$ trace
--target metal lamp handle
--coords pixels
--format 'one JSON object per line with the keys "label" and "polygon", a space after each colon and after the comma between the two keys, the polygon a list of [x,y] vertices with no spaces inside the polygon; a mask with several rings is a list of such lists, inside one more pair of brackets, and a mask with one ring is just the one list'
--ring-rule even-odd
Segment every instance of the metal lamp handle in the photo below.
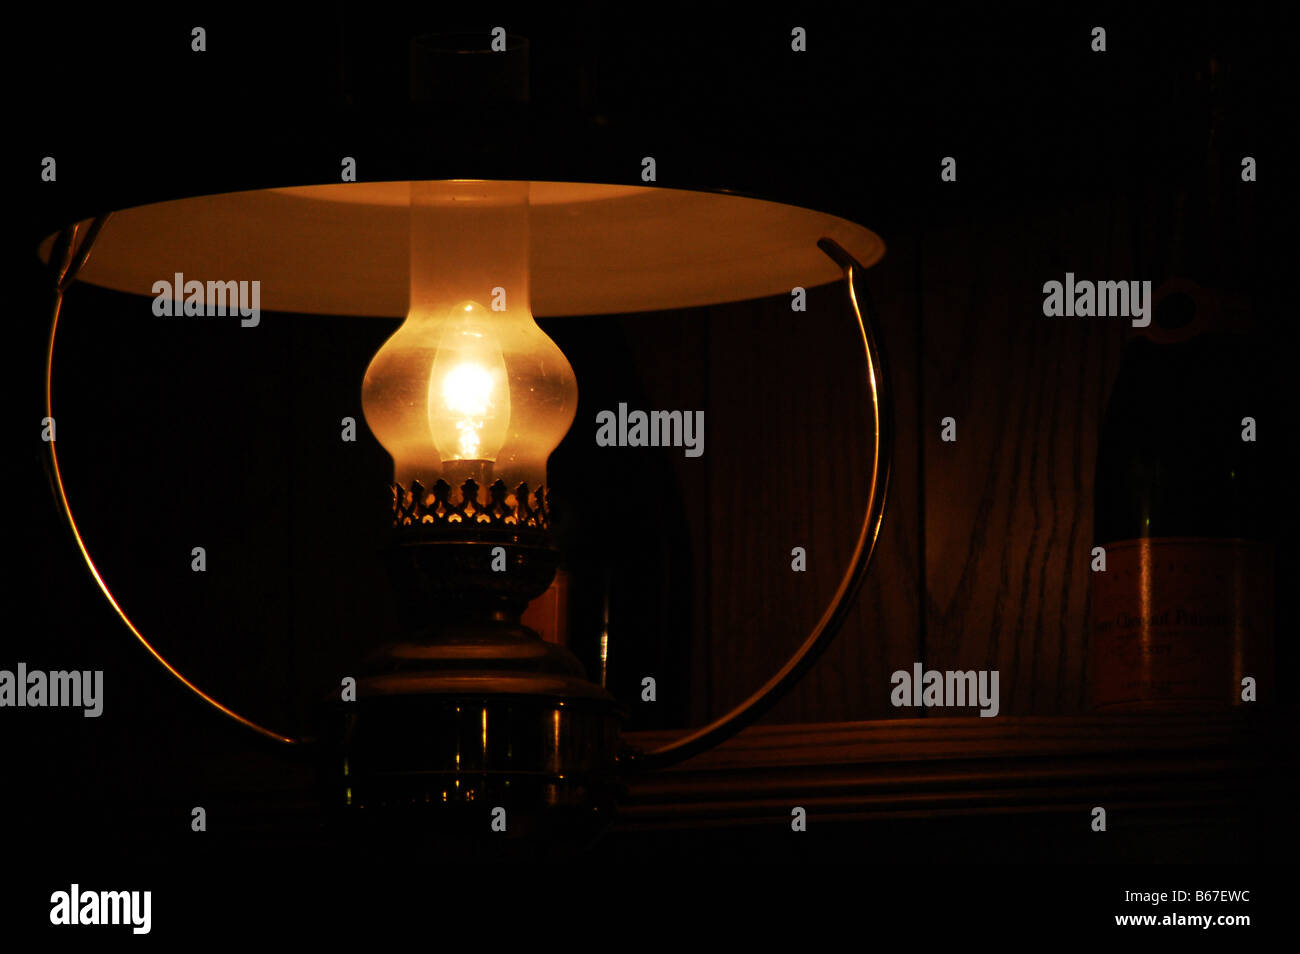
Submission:
{"label": "metal lamp handle", "polygon": [[866,573],[877,540],[883,516],[892,455],[893,433],[893,411],[885,382],[881,350],[868,317],[864,318],[859,298],[866,302],[865,288],[860,294],[855,287],[855,278],[864,268],[849,252],[830,238],[821,238],[817,246],[843,269],[849,301],[855,315],[865,353],[875,428],[871,493],[851,561],[830,603],[810,635],[784,666],[750,697],[720,718],[657,748],[645,751],[629,747],[620,754],[619,765],[636,770],[656,769],[684,761],[727,740],[765,714],[810,669],[842,627]]}
{"label": "metal lamp handle", "polygon": [[[295,745],[304,741],[268,729],[227,707],[201,690],[165,659],[144,636],[127,615],[110,590],[93,562],[71,511],[61,473],[54,435],[48,440],[49,456],[47,463],[52,486],[79,550],[96,583],[114,610],[129,630],[152,656],[183,685],[206,703],[228,717],[276,743]],[[106,214],[93,219],[79,245],[76,238],[81,223],[66,227],[60,233],[51,252],[50,261],[54,279],[50,330],[47,348],[45,376],[45,415],[53,421],[52,394],[52,379],[54,348],[63,295],[89,257],[94,243],[110,215]]]}

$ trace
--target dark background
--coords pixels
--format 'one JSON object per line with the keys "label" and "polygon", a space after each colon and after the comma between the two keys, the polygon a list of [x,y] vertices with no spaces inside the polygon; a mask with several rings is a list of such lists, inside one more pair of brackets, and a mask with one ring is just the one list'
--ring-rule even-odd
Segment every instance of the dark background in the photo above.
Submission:
{"label": "dark background", "polygon": [[[1293,192],[1281,142],[1294,122],[1294,71],[1279,4],[1131,10],[1089,4],[1031,12],[848,9],[826,13],[524,16],[321,6],[284,15],[222,7],[135,12],[41,10],[21,31],[13,92],[17,254],[7,427],[14,522],[4,667],[105,669],[106,714],[92,721],[69,709],[4,713],[6,823],[39,851],[99,862],[125,851],[171,861],[188,852],[190,806],[221,804],[246,827],[211,851],[214,866],[321,850],[301,828],[255,820],[306,802],[301,770],[193,699],[138,647],[99,595],[53,503],[38,437],[47,300],[34,244],[70,220],[145,201],[239,188],[334,181],[341,155],[357,156],[362,179],[468,175],[638,183],[641,155],[656,156],[661,186],[733,189],[835,212],[878,231],[889,251],[868,277],[896,391],[898,436],[889,511],[871,576],[838,643],[766,722],[829,722],[925,715],[888,706],[888,674],[921,659],[930,668],[999,668],[1004,715],[1068,716],[1085,710],[1088,571],[1096,430],[1118,363],[1126,322],[1043,320],[1041,283],[1063,276],[1158,279],[1167,268],[1171,205],[1203,142],[1207,107],[1198,75],[1212,50],[1227,64],[1228,112],[1219,130],[1225,156],[1255,155],[1260,181],[1231,188],[1232,246],[1256,303],[1259,375],[1279,397],[1294,250],[1280,222]],[[338,419],[359,414],[360,376],[395,322],[268,314],[254,331],[229,322],[158,324],[144,300],[78,286],[65,299],[54,400],[67,490],[102,572],[140,628],[199,685],[257,721],[296,734],[317,691],[392,622],[373,551],[380,536],[387,457],[374,441],[339,442]],[[861,376],[840,288],[814,290],[808,315],[792,315],[784,298],[664,314],[543,320],[578,372],[583,404],[551,479],[591,495],[570,554],[580,612],[611,587],[611,685],[630,704],[642,673],[658,676],[661,702],[632,708],[631,728],[685,727],[744,698],[795,648],[834,590],[866,492]],[[407,38],[416,32],[502,26],[531,40],[531,104],[411,110],[405,103]],[[634,406],[706,410],[706,456],[595,450],[582,422],[623,399]],[[1273,402],[1258,415],[1262,442],[1292,443]],[[788,572],[793,545],[809,548],[809,573]],[[59,183],[38,182],[42,156],[58,157]],[[641,844],[617,848],[603,858],[634,867]],[[189,28],[207,27],[208,53],[189,52]],[[808,28],[809,53],[788,51],[794,24]],[[938,420],[958,418],[958,443],[940,443]],[[193,545],[208,547],[208,573],[189,572]],[[1294,552],[1279,546],[1278,580],[1293,578]],[[958,182],[939,182],[941,157],[957,157]],[[1092,26],[1107,27],[1107,53],[1090,52]],[[1289,540],[1290,513],[1279,510],[1278,541]],[[1283,638],[1279,672],[1295,658]]]}

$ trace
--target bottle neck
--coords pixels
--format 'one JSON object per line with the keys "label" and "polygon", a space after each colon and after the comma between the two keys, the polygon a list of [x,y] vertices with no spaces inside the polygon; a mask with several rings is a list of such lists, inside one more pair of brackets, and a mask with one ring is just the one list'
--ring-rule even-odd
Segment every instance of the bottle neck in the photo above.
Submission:
{"label": "bottle neck", "polygon": [[1155,277],[1151,322],[1146,327],[1130,327],[1128,337],[1163,345],[1178,344],[1205,334],[1246,334],[1252,330],[1249,293],[1250,235],[1243,227],[1243,185],[1236,160],[1228,155],[1228,76],[1218,58],[1211,55],[1197,75],[1194,105],[1187,121],[1191,129],[1185,161],[1172,171],[1179,182],[1164,215],[1167,240]]}

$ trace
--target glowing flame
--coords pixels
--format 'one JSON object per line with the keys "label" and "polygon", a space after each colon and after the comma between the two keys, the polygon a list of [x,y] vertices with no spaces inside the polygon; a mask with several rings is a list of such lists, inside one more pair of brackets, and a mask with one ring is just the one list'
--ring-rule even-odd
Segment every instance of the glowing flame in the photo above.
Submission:
{"label": "glowing flame", "polygon": [[494,407],[493,396],[494,382],[492,373],[478,364],[462,363],[450,370],[443,379],[441,390],[445,408],[456,418],[454,425],[458,434],[458,457],[462,459],[477,459],[480,455],[482,433],[486,418]]}

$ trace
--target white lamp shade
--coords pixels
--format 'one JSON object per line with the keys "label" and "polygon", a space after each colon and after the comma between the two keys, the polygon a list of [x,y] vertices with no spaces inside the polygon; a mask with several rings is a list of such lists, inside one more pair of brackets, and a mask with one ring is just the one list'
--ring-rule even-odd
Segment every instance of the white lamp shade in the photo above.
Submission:
{"label": "white lamp shade", "polygon": [[[812,287],[841,279],[841,270],[816,246],[819,238],[831,238],[867,267],[884,255],[884,242],[870,230],[835,216],[790,205],[731,194],[603,184],[534,182],[529,184],[531,311],[540,317],[651,311],[707,305],[787,293],[795,286]],[[259,280],[263,310],[301,313],[404,317],[409,306],[409,182],[345,183],[227,193],[150,204],[114,212],[78,280],[125,292],[152,297],[154,283],[182,273],[187,281]],[[42,242],[41,257],[48,259],[54,236]],[[472,180],[457,180],[472,194]]]}

